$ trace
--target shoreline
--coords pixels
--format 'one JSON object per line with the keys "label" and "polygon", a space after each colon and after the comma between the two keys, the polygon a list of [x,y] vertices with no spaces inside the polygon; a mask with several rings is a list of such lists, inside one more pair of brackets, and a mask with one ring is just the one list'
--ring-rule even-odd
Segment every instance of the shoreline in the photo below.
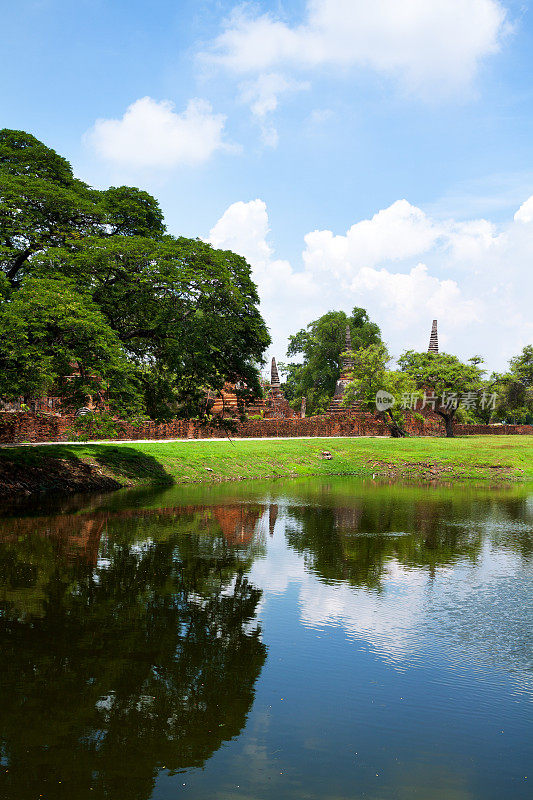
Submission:
{"label": "shoreline", "polygon": [[[116,442],[4,447],[0,449],[0,498],[106,491],[138,486],[181,485],[276,478],[341,476],[425,482],[478,480],[501,484],[533,480],[533,436],[469,437],[455,439],[429,438],[394,439],[369,437],[249,440],[196,440],[169,442]],[[191,441],[204,443],[202,447],[191,447]]]}

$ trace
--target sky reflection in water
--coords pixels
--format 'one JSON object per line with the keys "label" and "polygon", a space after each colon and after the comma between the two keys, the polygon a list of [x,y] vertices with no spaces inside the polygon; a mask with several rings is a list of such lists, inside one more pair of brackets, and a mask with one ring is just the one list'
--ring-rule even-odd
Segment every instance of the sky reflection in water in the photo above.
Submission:
{"label": "sky reflection in water", "polygon": [[55,506],[5,510],[0,527],[0,794],[8,798],[129,798],[165,800],[183,795],[199,800],[249,798],[492,798],[529,796],[530,726],[532,683],[530,586],[533,549],[533,505],[531,492],[519,486],[500,491],[472,488],[380,486],[342,479],[125,492],[102,497],[58,501]]}

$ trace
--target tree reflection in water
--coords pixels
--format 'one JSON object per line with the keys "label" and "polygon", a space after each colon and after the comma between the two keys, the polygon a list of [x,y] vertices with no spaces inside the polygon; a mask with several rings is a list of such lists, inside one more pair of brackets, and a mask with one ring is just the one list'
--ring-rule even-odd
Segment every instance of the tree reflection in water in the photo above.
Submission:
{"label": "tree reflection in water", "polygon": [[0,700],[1,776],[2,796],[15,798],[62,797],[150,798],[159,769],[174,771],[201,765],[226,741],[240,733],[253,700],[255,684],[267,656],[254,615],[262,593],[242,576],[261,544],[252,536],[262,507],[165,510],[149,513],[133,512],[98,518],[70,515],[49,520],[25,519],[0,526],[0,623]]}
{"label": "tree reflection in water", "polygon": [[[261,701],[282,684],[295,703],[280,703],[276,721],[261,702],[238,747],[213,760],[209,768],[157,784],[157,796],[173,796],[191,781],[201,797],[235,794],[237,782],[243,797],[325,796],[334,783],[335,796],[353,796],[354,769],[358,769],[358,791],[372,796],[376,772],[346,757],[345,744],[360,738],[368,749],[368,762],[392,757],[391,781],[380,796],[396,796],[399,790],[429,796],[440,779],[447,797],[461,771],[462,751],[478,760],[477,776],[492,786],[491,763],[505,752],[484,738],[490,714],[478,718],[470,713],[471,703],[506,714],[515,726],[514,750],[523,739],[515,705],[506,705],[482,676],[503,668],[519,688],[529,686],[530,671],[523,600],[523,580],[533,552],[533,511],[527,489],[516,487],[498,493],[431,487],[362,485],[347,479],[267,486],[172,487],[156,493],[126,493],[90,501],[91,512],[76,513],[76,501],[66,502],[63,516],[0,518],[0,796],[15,800],[32,798],[148,800],[161,770],[176,772],[203,766],[222,744],[242,733],[267,654],[256,619],[262,586],[265,592],[264,614],[275,656],[262,677]],[[412,665],[422,690],[436,702],[398,705],[399,683],[409,689],[412,675],[386,666],[398,654],[404,666]],[[476,680],[469,684],[441,681],[450,661],[455,682],[456,665],[475,668]],[[448,746],[453,770],[446,776],[427,742]],[[310,635],[311,623],[336,631],[333,638]],[[354,645],[355,638],[376,645],[377,657]],[[385,705],[374,703],[377,668]],[[403,749],[403,773],[397,774],[398,748]],[[295,630],[293,626],[295,607],[304,623]],[[468,744],[459,739],[465,725],[469,725]],[[447,708],[451,685],[458,702]],[[280,768],[280,747],[290,768]],[[494,567],[488,589],[485,576]],[[459,733],[451,736],[450,719]],[[425,672],[418,672],[421,653]],[[346,637],[335,635],[343,625]]]}
{"label": "tree reflection in water", "polygon": [[[509,549],[527,559],[531,552],[531,531],[525,525],[522,533],[516,531],[515,520],[524,518],[524,499],[514,499],[506,502],[501,499],[466,500],[456,499],[440,500],[420,494],[413,497],[413,502],[399,502],[395,494],[378,491],[366,493],[364,501],[340,501],[319,505],[288,505],[286,512],[286,531],[288,544],[306,559],[307,566],[326,582],[345,581],[353,585],[380,591],[390,565],[394,562],[408,568],[423,568],[433,575],[437,569],[465,559],[477,564],[482,548],[484,533],[488,531],[495,546]],[[513,531],[505,534],[511,525]]]}

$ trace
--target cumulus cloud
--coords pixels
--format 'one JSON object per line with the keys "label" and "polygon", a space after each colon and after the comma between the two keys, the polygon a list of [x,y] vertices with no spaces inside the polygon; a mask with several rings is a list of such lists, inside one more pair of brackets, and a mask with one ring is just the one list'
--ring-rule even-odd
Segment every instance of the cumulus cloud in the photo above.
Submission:
{"label": "cumulus cloud", "polygon": [[86,135],[86,141],[101,157],[118,165],[136,168],[169,168],[185,165],[196,165],[206,161],[217,151],[225,147],[222,136],[226,119],[224,115],[215,113],[209,103],[200,99],[191,99],[183,113],[176,112],[172,102],[165,100],[159,102],[149,97],[144,97],[131,104],[120,119],[99,119]]}
{"label": "cumulus cloud", "polygon": [[305,90],[309,89],[309,83],[289,79],[278,73],[267,73],[259,75],[256,79],[242,84],[240,97],[241,101],[249,105],[252,113],[260,126],[263,143],[274,148],[278,142],[278,133],[269,116],[277,109],[280,95],[290,92]]}
{"label": "cumulus cloud", "polygon": [[269,224],[266,204],[261,200],[257,199],[249,202],[236,202],[229,207],[211,230],[209,238],[211,243],[218,248],[234,250],[244,257],[253,265],[262,265],[268,263],[273,253],[271,246],[267,242],[267,237],[269,233]]}
{"label": "cumulus cloud", "polygon": [[442,280],[429,274],[426,264],[419,263],[407,273],[393,273],[384,268],[379,270],[364,267],[355,275],[349,287],[354,296],[364,295],[366,303],[371,307],[378,306],[389,314],[389,329],[407,329],[412,325],[413,319],[423,317],[427,319],[433,316],[455,326],[462,326],[479,320],[479,303],[474,299],[464,299],[457,282],[449,279]]}
{"label": "cumulus cloud", "polygon": [[289,335],[330,309],[342,309],[348,312],[356,305],[364,307],[379,325],[393,353],[397,355],[404,349],[424,349],[432,318],[438,318],[441,345],[465,359],[477,353],[487,356],[489,368],[503,368],[508,358],[533,339],[533,323],[530,312],[533,302],[533,287],[529,278],[530,253],[533,246],[533,225],[525,224],[521,217],[500,227],[487,220],[456,221],[435,219],[405,200],[398,201],[367,219],[356,222],[344,235],[318,229],[305,236],[301,267],[297,268],[287,260],[277,258],[271,243],[267,207],[261,199],[232,204],[210,232],[210,240],[215,246],[231,249],[245,256],[253,268],[253,277],[259,288],[262,312],[273,335],[273,354],[283,360]]}
{"label": "cumulus cloud", "polygon": [[230,17],[223,32],[217,38],[208,58],[238,73],[260,73],[279,68],[315,69],[320,67],[369,68],[381,74],[394,77],[408,90],[431,98],[461,91],[471,83],[482,60],[499,50],[505,33],[510,29],[505,9],[499,0],[402,0],[374,0],[370,3],[366,0],[307,0],[304,18],[300,24],[291,25],[269,14],[253,15],[247,6],[238,7]]}
{"label": "cumulus cloud", "polygon": [[[259,289],[262,313],[270,328],[273,337],[275,354],[280,358],[286,351],[286,336],[313,319],[309,315],[314,310],[321,308],[321,286],[308,271],[295,271],[289,261],[275,258],[273,247],[268,243],[269,223],[266,204],[260,198],[247,202],[240,201],[231,205],[211,230],[208,239],[217,248],[230,249],[245,257],[252,267],[253,278]],[[288,312],[290,320],[288,325]]]}
{"label": "cumulus cloud", "polygon": [[517,211],[514,217],[515,221],[526,223],[530,223],[533,222],[533,196],[531,196],[523,203]]}
{"label": "cumulus cloud", "polygon": [[423,253],[430,249],[443,233],[443,227],[428,218],[422,210],[410,204],[405,200],[399,200],[386,209],[381,210],[370,219],[360,221],[353,225],[345,235],[334,235],[331,231],[325,230],[311,232],[305,237],[306,249],[304,259],[307,268],[314,272],[324,270],[338,278],[353,271],[354,266],[372,266],[385,260],[400,260]]}

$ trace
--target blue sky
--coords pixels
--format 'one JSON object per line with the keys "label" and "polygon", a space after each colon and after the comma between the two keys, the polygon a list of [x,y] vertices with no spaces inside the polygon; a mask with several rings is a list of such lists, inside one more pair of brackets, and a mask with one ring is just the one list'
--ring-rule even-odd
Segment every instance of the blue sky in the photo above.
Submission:
{"label": "blue sky", "polygon": [[28,130],[69,158],[79,176],[98,187],[125,183],[145,187],[160,199],[171,232],[205,238],[245,254],[253,266],[276,355],[283,361],[286,336],[328,309],[363,305],[380,325],[393,353],[426,346],[432,317],[438,317],[443,346],[463,357],[482,352],[490,367],[504,367],[507,358],[533,340],[531,260],[533,237],[533,135],[533,25],[528,4],[505,0],[290,0],[241,5],[226,0],[114,1],[19,0],[17,4],[1,2],[3,75],[0,106],[3,126]]}

